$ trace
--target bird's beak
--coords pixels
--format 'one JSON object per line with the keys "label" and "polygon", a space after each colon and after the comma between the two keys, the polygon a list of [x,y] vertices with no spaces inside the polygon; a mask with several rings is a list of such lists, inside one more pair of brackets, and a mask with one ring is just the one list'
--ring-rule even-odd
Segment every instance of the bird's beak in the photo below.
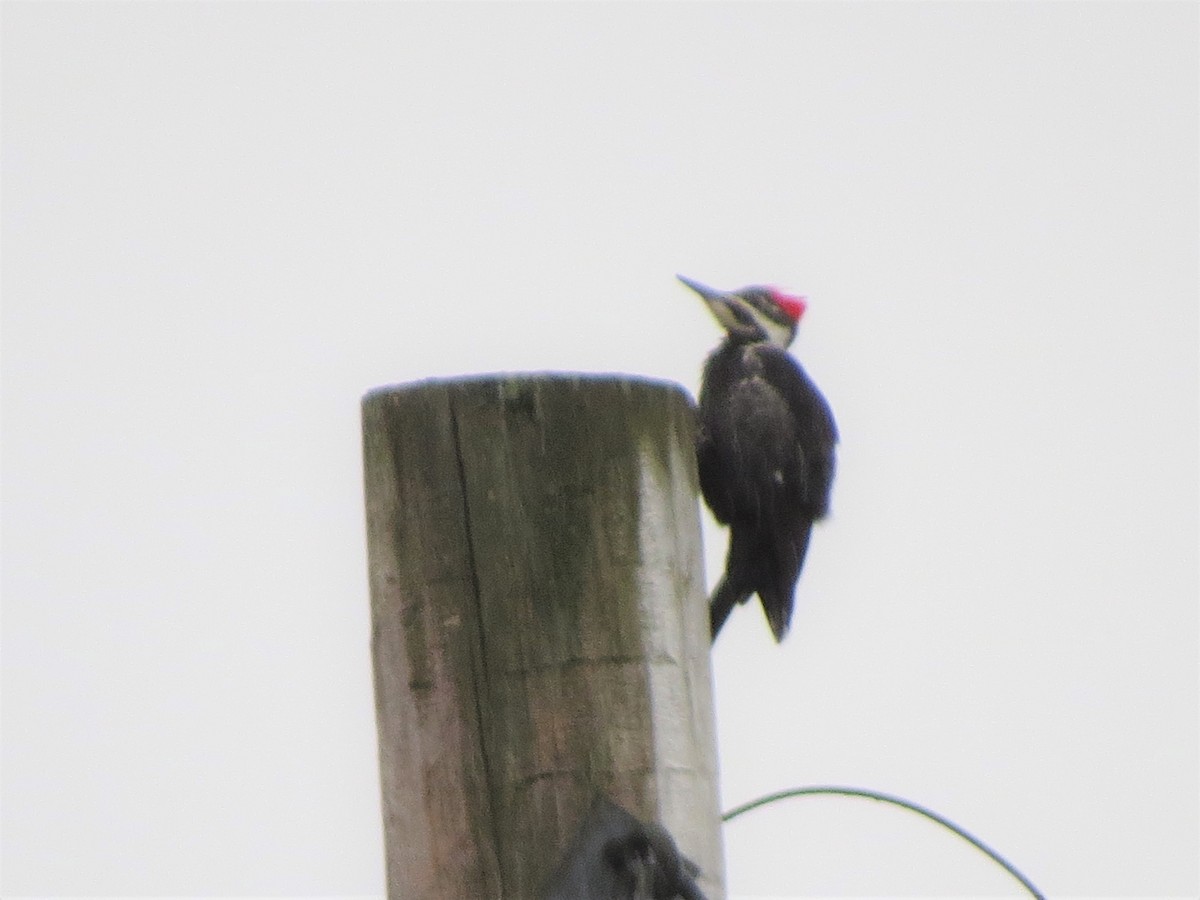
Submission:
{"label": "bird's beak", "polygon": [[676,275],[678,280],[699,294],[710,303],[715,300],[721,297],[721,293],[710,288],[700,283],[690,279],[682,275]]}
{"label": "bird's beak", "polygon": [[681,275],[677,274],[676,278],[701,296],[718,322],[728,331],[734,331],[743,327],[732,311],[728,297],[725,293],[715,290]]}

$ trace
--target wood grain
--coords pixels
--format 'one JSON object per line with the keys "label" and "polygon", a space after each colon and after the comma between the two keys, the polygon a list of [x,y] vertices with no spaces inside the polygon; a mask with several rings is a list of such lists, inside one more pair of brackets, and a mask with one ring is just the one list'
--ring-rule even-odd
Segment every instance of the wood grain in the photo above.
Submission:
{"label": "wood grain", "polygon": [[710,897],[721,897],[723,884],[709,659],[690,400],[678,386],[627,378],[541,375],[434,381],[373,391],[363,399],[364,452],[375,675],[389,897],[537,897],[598,791],[642,819],[662,822],[704,873],[702,883]]}

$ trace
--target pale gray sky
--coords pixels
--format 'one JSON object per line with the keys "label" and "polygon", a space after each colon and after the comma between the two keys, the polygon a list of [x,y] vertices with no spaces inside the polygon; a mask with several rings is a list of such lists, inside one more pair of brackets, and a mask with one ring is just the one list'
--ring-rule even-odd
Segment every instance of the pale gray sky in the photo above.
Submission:
{"label": "pale gray sky", "polygon": [[[788,642],[776,649],[757,608],[735,612],[714,653],[724,807],[785,787],[826,782],[873,787],[926,803],[990,841],[1052,895],[1198,895],[1197,5],[1189,3],[487,5],[339,4],[8,4],[3,19],[3,894],[381,895],[382,849],[370,674],[358,400],[371,386],[432,376],[532,368],[634,373],[696,385],[718,330],[675,271],[721,287],[774,281],[811,298],[795,351],[831,400],[844,435],[832,517],[815,536]],[[1000,894],[1013,884],[967,846],[923,821],[865,801],[813,799],[754,814],[726,828],[729,888],[735,896]],[[726,536],[705,519],[709,578],[719,574]]]}

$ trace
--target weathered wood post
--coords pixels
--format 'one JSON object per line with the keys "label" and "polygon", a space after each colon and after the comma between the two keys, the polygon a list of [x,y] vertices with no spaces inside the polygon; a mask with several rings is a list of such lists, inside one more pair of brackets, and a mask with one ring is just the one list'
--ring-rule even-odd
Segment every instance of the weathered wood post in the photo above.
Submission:
{"label": "weathered wood post", "polygon": [[703,872],[701,883],[711,899],[723,896],[715,743],[690,402],[678,386],[619,377],[536,375],[433,381],[372,391],[362,401],[376,699],[382,776],[389,898],[537,898],[597,792],[604,792],[640,819],[662,822]]}

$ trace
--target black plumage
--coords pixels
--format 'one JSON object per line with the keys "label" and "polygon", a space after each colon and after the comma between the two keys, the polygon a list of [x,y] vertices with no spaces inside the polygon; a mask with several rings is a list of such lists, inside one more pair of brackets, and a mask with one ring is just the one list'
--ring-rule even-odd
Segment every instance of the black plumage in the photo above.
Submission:
{"label": "black plumage", "polygon": [[649,825],[640,825],[621,838],[610,841],[605,847],[605,859],[616,875],[618,886],[614,893],[616,898],[635,900],[704,900],[704,896],[695,880],[700,871],[695,864],[680,854],[673,838],[663,826],[653,823]]}
{"label": "black plumage", "polygon": [[835,468],[836,425],[827,401],[799,364],[787,351],[805,303],[770,288],[754,287],[724,294],[681,278],[702,295],[728,334],[706,362],[700,395],[697,459],[702,494],[717,520],[731,528],[725,574],[710,598],[711,629],[714,640],[733,608],[757,593],[776,641],[782,641],[791,621],[795,586],[807,553],[812,524],[827,514]]}

